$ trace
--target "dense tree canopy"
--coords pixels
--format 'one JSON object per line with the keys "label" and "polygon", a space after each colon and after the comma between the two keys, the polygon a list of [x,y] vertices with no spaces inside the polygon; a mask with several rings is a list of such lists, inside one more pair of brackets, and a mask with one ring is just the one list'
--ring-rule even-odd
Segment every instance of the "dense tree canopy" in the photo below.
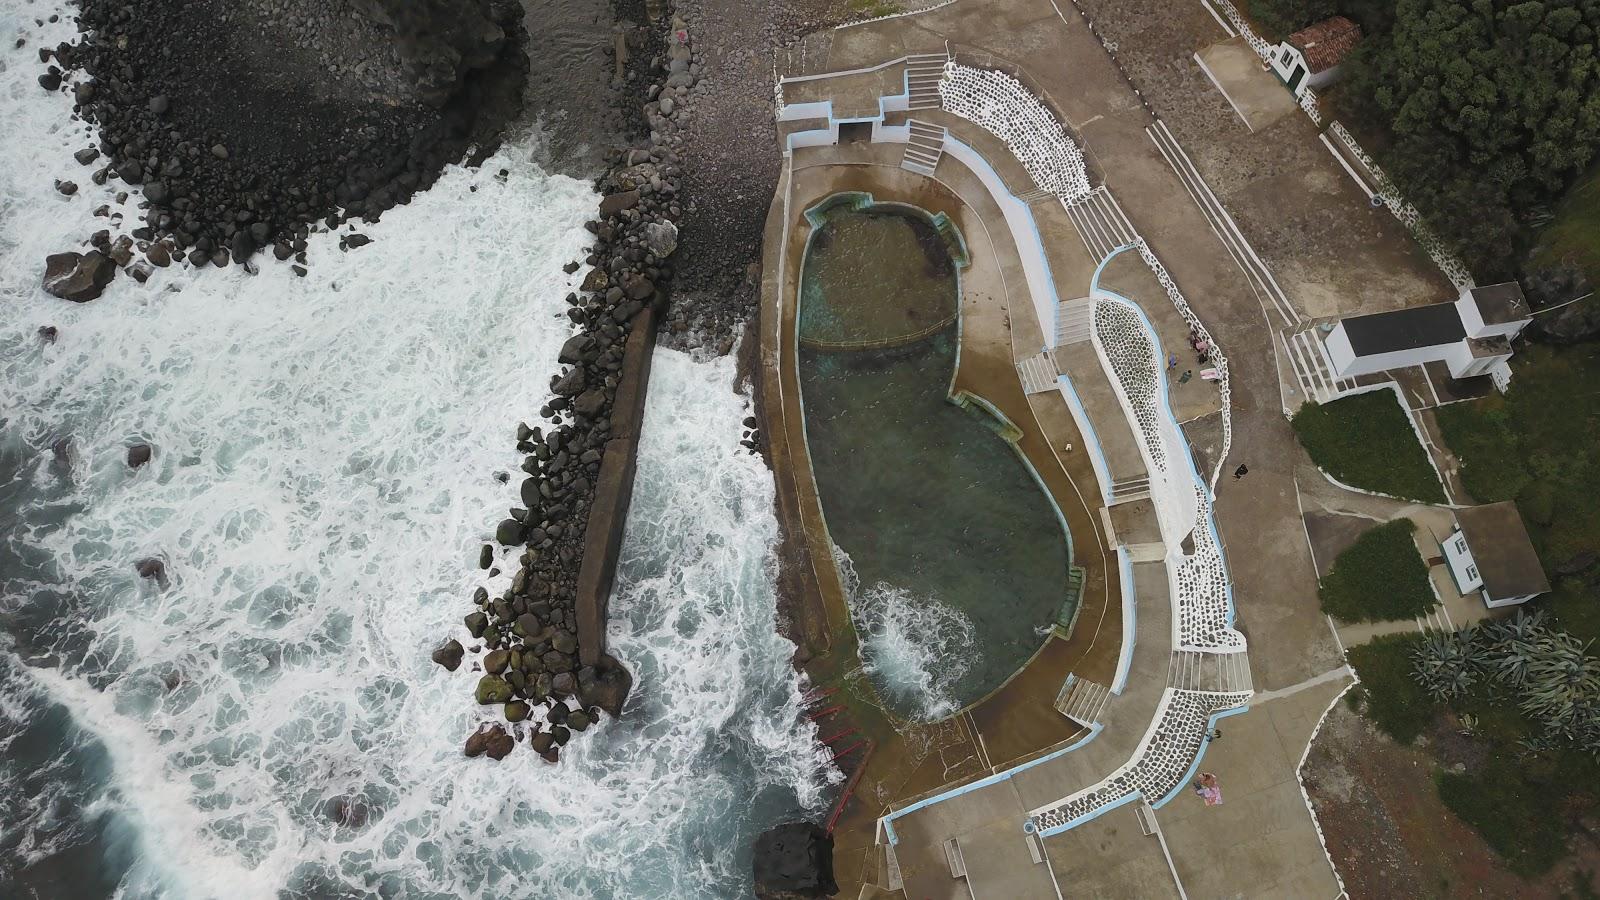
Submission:
{"label": "dense tree canopy", "polygon": [[1389,29],[1371,37],[1355,57],[1347,94],[1360,113],[1388,131],[1393,143],[1379,154],[1405,193],[1481,277],[1508,274],[1523,245],[1530,218],[1541,215],[1593,158],[1600,143],[1600,61],[1597,57],[1600,0],[1398,0]]}

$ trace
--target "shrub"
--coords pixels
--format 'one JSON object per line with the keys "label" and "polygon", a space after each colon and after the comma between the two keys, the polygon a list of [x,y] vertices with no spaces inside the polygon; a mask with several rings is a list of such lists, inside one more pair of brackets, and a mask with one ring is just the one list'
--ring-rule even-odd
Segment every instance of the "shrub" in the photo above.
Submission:
{"label": "shrub", "polygon": [[1361,688],[1366,704],[1366,715],[1379,729],[1399,743],[1409,744],[1431,724],[1436,714],[1435,704],[1424,689],[1413,677],[1412,651],[1421,640],[1420,634],[1385,635],[1349,650],[1348,658],[1361,680]]}
{"label": "shrub", "polygon": [[1415,527],[1411,520],[1402,518],[1369,529],[1337,557],[1319,589],[1322,610],[1346,622],[1408,619],[1425,613],[1437,603],[1425,566],[1411,537]]}
{"label": "shrub", "polygon": [[1442,485],[1416,435],[1408,414],[1400,407],[1392,391],[1378,390],[1335,400],[1326,404],[1305,404],[1294,416],[1292,422],[1298,438],[1317,466],[1342,483],[1365,490],[1428,503],[1445,503]]}
{"label": "shrub", "polygon": [[1600,493],[1600,455],[1591,449],[1600,444],[1600,345],[1591,343],[1559,348],[1527,346],[1513,359],[1514,377],[1508,395],[1455,404],[1437,410],[1445,441],[1460,459],[1464,486],[1481,503],[1515,498],[1547,572],[1575,574],[1594,564],[1600,543],[1600,504],[1592,499]]}

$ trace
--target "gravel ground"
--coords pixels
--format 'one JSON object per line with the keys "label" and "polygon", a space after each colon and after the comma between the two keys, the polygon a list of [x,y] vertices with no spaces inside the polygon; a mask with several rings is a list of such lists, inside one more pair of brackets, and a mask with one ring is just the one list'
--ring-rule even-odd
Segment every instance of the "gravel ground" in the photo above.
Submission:
{"label": "gravel ground", "polygon": [[700,75],[683,122],[685,171],[684,192],[690,200],[682,220],[673,309],[663,327],[665,345],[729,353],[740,330],[756,311],[762,232],[782,160],[776,136],[773,102],[775,52],[804,34],[846,20],[845,7],[831,0],[775,0],[756,11],[740,0],[681,0],[677,7],[694,40]]}

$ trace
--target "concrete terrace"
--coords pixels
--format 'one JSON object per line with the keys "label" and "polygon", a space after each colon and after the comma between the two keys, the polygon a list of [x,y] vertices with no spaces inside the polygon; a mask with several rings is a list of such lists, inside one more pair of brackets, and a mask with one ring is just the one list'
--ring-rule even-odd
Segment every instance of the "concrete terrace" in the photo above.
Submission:
{"label": "concrete terrace", "polygon": [[[1316,609],[1314,569],[1300,532],[1292,478],[1293,438],[1281,414],[1279,346],[1249,276],[1234,261],[1182,167],[1182,149],[1150,114],[1080,17],[1046,3],[962,1],[938,10],[835,30],[809,54],[804,79],[783,84],[789,161],[769,223],[763,311],[763,391],[785,519],[808,533],[810,572],[829,620],[849,615],[808,522],[815,524],[796,390],[781,358],[805,230],[800,210],[836,190],[862,190],[949,214],[966,235],[975,262],[965,284],[963,348],[956,386],[988,399],[1025,433],[1021,447],[1068,519],[1078,563],[1091,571],[1077,625],[1069,638],[1054,637],[1006,687],[936,727],[892,723],[836,828],[836,867],[846,896],[886,889],[920,897],[1178,894],[1331,897],[1340,892],[1294,774],[1316,724],[1348,680],[1332,636]],[[1085,152],[1091,192],[1045,192],[1010,143],[945,108],[935,87],[947,47],[964,67],[1010,71]],[[1210,748],[1205,765],[1225,781],[1227,805],[1209,810],[1183,792],[1215,715],[1239,708],[1254,675],[1256,713],[1221,720],[1229,736]],[[1189,328],[1202,320],[1229,359],[1230,409],[1188,346]],[[1252,479],[1184,499],[1182,490],[1242,457],[1251,463]],[[1218,596],[1208,577],[1224,578],[1252,652],[1208,611]],[[1229,558],[1231,580],[1203,560],[1213,539],[1247,541],[1252,552]],[[807,668],[821,681],[845,668],[854,648],[830,643]],[[1205,472],[1188,465],[1191,447],[1219,448],[1231,439],[1234,453],[1205,460]],[[1166,293],[1168,272],[1200,316],[1190,320]],[[1154,255],[1110,254],[1142,237]]]}

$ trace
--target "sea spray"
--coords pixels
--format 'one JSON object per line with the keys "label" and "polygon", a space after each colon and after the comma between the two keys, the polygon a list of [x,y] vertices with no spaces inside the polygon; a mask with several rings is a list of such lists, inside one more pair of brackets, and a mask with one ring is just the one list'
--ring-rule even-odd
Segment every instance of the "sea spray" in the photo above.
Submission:
{"label": "sea spray", "polygon": [[[507,431],[541,402],[567,329],[561,263],[581,256],[594,195],[585,184],[540,172],[527,145],[510,145],[478,171],[451,168],[434,188],[365,229],[375,242],[345,254],[330,235],[313,238],[308,278],[265,260],[258,273],[159,269],[145,286],[119,279],[102,299],[80,306],[45,297],[37,286],[40,261],[82,234],[98,204],[135,215],[109,188],[87,184],[71,199],[51,188],[89,137],[64,98],[37,89],[35,47],[66,38],[64,22],[35,27],[46,6],[0,0],[0,31],[28,35],[27,48],[0,47],[0,296],[6,311],[0,322],[0,678],[0,895],[365,896],[737,897],[748,893],[747,841],[773,822],[817,810],[831,772],[801,716],[790,647],[773,633],[771,477],[737,443],[749,403],[732,391],[733,366],[662,353],[647,416],[632,520],[615,602],[613,648],[640,678],[627,718],[603,724],[552,767],[521,747],[500,764],[462,757],[462,738],[497,710],[462,708],[473,673],[445,673],[427,659],[440,634],[464,634],[459,615],[482,574],[474,565],[484,526],[517,502]],[[138,579],[132,562],[153,555],[166,561],[168,588]],[[153,443],[155,459],[134,471],[123,462],[130,442]],[[74,449],[68,472],[52,461],[51,444],[68,436]],[[44,324],[60,329],[55,345],[34,334]]]}
{"label": "sea spray", "polygon": [[962,677],[978,660],[972,622],[961,612],[929,596],[919,596],[879,581],[863,589],[847,554],[836,546],[833,551],[845,583],[853,623],[859,638],[863,670],[897,708],[913,710],[913,719],[931,722],[945,717],[959,708],[952,693]]}

